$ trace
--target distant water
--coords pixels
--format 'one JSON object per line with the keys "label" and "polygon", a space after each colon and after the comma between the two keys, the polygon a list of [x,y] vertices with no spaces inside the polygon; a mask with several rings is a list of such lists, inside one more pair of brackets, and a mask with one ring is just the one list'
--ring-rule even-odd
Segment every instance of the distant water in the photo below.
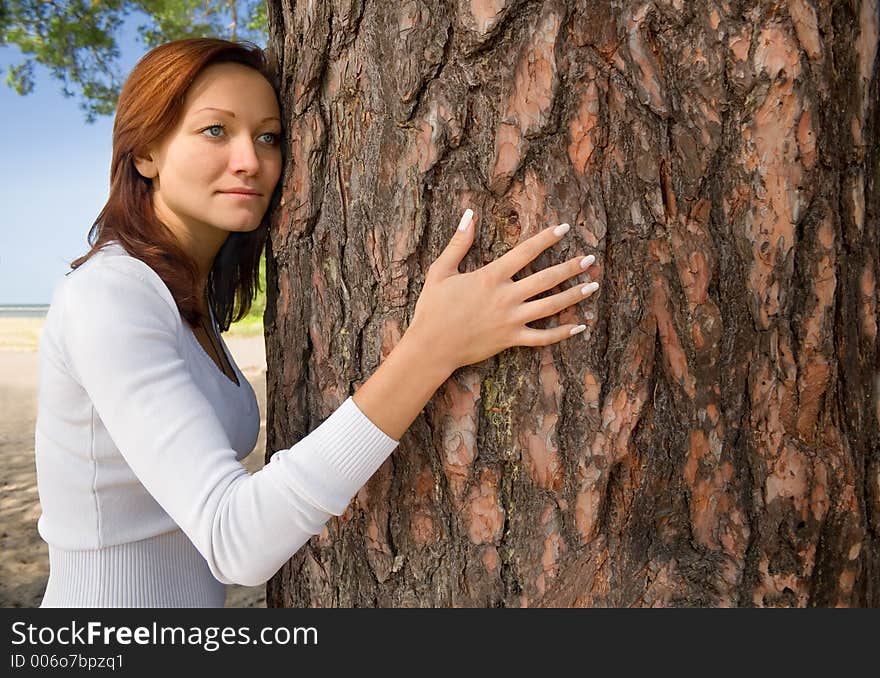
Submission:
{"label": "distant water", "polygon": [[41,305],[23,304],[21,305],[0,305],[0,317],[45,317],[49,309],[49,305]]}

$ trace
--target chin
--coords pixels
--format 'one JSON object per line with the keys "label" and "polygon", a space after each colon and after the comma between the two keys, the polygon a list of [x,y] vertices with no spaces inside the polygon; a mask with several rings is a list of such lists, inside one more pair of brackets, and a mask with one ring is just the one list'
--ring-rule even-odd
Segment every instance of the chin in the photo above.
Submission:
{"label": "chin", "polygon": [[251,223],[244,225],[225,225],[221,227],[223,231],[224,230],[230,233],[247,233],[252,232],[258,229],[260,225],[260,221],[256,223]]}

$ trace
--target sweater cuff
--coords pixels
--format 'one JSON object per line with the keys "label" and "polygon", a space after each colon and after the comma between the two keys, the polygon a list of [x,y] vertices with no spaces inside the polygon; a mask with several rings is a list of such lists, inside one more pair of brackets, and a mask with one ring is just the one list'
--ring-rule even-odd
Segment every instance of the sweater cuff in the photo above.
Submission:
{"label": "sweater cuff", "polygon": [[287,468],[287,478],[314,502],[321,509],[338,516],[345,511],[351,499],[384,462],[399,443],[379,429],[358,407],[350,395],[334,412],[302,441],[288,452],[293,455],[274,455],[270,462],[279,458]]}
{"label": "sweater cuff", "polygon": [[399,443],[379,429],[359,408],[350,395],[338,409],[334,412],[313,432],[322,448],[326,450],[326,462],[353,485],[351,496],[371,477]]}

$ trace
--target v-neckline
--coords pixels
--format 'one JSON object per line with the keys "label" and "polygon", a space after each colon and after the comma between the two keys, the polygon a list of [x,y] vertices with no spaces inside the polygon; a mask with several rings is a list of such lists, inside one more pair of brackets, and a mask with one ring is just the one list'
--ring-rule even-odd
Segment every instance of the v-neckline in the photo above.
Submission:
{"label": "v-neckline", "polygon": [[[217,340],[219,349],[231,371],[235,377],[235,380],[231,379],[226,373],[222,366],[218,364],[202,345],[192,328],[190,328],[190,333],[204,356],[211,362],[215,370],[220,373],[224,380],[237,388],[241,388],[241,381],[236,371],[235,367],[224,346],[222,339],[216,329],[212,310],[208,304],[212,337]],[[209,335],[209,340],[213,348],[214,342]],[[202,327],[207,334],[208,330]]]}

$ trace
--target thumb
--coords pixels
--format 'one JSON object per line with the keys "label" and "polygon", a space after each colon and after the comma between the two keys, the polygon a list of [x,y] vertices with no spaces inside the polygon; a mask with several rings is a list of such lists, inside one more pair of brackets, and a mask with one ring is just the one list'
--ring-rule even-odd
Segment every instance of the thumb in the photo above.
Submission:
{"label": "thumb", "polygon": [[447,277],[458,273],[458,267],[472,244],[474,238],[473,213],[472,209],[466,209],[452,238],[447,246],[434,262],[434,267],[441,276]]}

